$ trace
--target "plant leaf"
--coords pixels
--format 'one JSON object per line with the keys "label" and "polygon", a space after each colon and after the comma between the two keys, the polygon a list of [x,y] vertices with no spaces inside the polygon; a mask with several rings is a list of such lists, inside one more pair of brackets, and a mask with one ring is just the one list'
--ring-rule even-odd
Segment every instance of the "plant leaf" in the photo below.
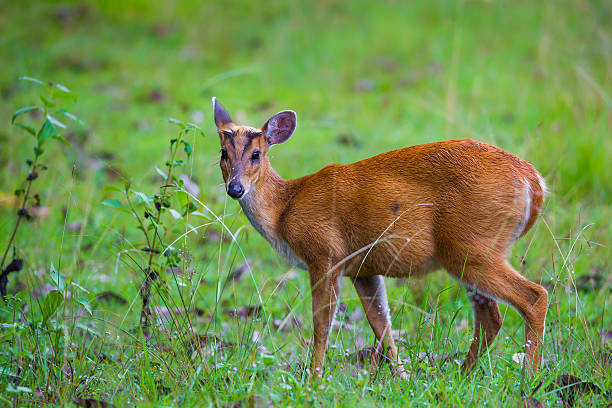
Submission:
{"label": "plant leaf", "polygon": [[187,156],[190,157],[192,153],[192,148],[191,146],[188,142],[184,141],[183,140],[184,146],[184,150]]}
{"label": "plant leaf", "polygon": [[53,264],[51,264],[50,267],[50,276],[52,281],[59,290],[63,292],[64,291],[66,286],[65,279],[62,274],[57,271]]}
{"label": "plant leaf", "polygon": [[21,128],[29,133],[33,136],[36,136],[36,130],[32,127],[31,126],[19,123],[14,123],[13,125],[17,127]]}
{"label": "plant leaf", "polygon": [[168,210],[172,216],[176,219],[181,219],[183,218],[181,214],[177,211],[171,208],[168,208]]}
{"label": "plant leaf", "polygon": [[20,392],[27,393],[32,393],[32,389],[27,387],[21,386],[17,386],[13,385],[13,383],[9,381],[6,388],[6,392],[13,393],[22,393]]}
{"label": "plant leaf", "polygon": [[80,123],[78,124],[84,125],[84,122],[79,118],[75,115],[67,111],[66,109],[62,108],[57,112],[68,118],[74,121]]}
{"label": "plant leaf", "polygon": [[62,136],[58,134],[57,134],[53,136],[53,138],[61,142],[66,145],[66,146],[71,148],[71,145],[69,141],[67,140]]}
{"label": "plant leaf", "polygon": [[66,128],[66,125],[65,125],[61,122],[52,116],[48,114],[47,115],[47,119],[53,124],[58,127],[62,128]]}
{"label": "plant leaf", "polygon": [[78,298],[77,301],[91,316],[92,314],[92,308],[88,300],[82,298]]}
{"label": "plant leaf", "polygon": [[155,167],[156,172],[165,180],[167,179],[167,174],[162,170],[157,167]]}
{"label": "plant leaf", "polygon": [[21,80],[28,81],[36,83],[40,85],[45,85],[45,83],[38,79],[31,77],[26,76],[22,76],[18,79]]}
{"label": "plant leaf", "polygon": [[185,192],[181,190],[179,190],[176,194],[176,196],[178,200],[181,207],[185,207],[186,206],[190,203],[190,199],[189,195]]}
{"label": "plant leaf", "polygon": [[76,287],[77,288],[86,293],[90,293],[90,291],[82,286],[78,284],[75,282],[70,282],[72,286]]}
{"label": "plant leaf", "polygon": [[187,122],[186,124],[185,122],[185,128],[188,132],[190,130],[195,131],[200,134],[200,135],[205,136],[205,135],[202,129],[196,124],[191,122]]}
{"label": "plant leaf", "polygon": [[54,87],[61,91],[65,93],[72,93],[72,91],[63,85],[59,83],[55,83],[54,86]]}
{"label": "plant leaf", "polygon": [[45,107],[50,108],[55,107],[56,105],[56,103],[42,95],[39,96]]}
{"label": "plant leaf", "polygon": [[62,302],[64,298],[61,292],[57,291],[58,290],[53,290],[47,294],[41,308],[42,316],[42,321],[43,325],[47,323],[48,319],[53,315],[59,306]]}
{"label": "plant leaf", "polygon": [[39,145],[41,145],[46,141],[52,137],[59,134],[57,130],[53,124],[47,119],[44,123],[39,132],[38,133],[37,137],[39,142]]}
{"label": "plant leaf", "polygon": [[100,203],[108,207],[120,209],[127,210],[127,209],[120,201],[115,199],[110,199],[112,200],[105,200]]}
{"label": "plant leaf", "polygon": [[40,108],[37,106],[28,106],[19,109],[13,113],[11,120],[11,124],[13,124],[17,117],[23,114],[34,110],[38,110]]}
{"label": "plant leaf", "polygon": [[52,95],[54,98],[58,98],[66,100],[76,100],[77,98],[75,94],[69,89],[63,85],[58,83],[55,83],[52,88]]}
{"label": "plant leaf", "polygon": [[155,200],[152,196],[141,192],[135,191],[133,193],[136,197],[135,204],[139,204],[143,203],[152,202]]}
{"label": "plant leaf", "polygon": [[167,121],[168,123],[175,124],[181,129],[185,129],[185,123],[174,118],[168,118]]}

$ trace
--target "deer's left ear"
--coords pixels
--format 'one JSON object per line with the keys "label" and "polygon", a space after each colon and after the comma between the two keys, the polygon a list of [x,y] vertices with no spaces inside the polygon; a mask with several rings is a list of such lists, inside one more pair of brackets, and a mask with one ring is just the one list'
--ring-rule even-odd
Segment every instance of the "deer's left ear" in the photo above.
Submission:
{"label": "deer's left ear", "polygon": [[269,146],[286,142],[292,135],[295,130],[297,123],[296,113],[291,110],[286,110],[278,113],[271,117],[261,129],[265,136]]}
{"label": "deer's left ear", "polygon": [[217,129],[218,130],[231,128],[233,124],[232,120],[230,116],[223,106],[217,101],[216,97],[213,97],[212,100],[213,105],[214,119]]}

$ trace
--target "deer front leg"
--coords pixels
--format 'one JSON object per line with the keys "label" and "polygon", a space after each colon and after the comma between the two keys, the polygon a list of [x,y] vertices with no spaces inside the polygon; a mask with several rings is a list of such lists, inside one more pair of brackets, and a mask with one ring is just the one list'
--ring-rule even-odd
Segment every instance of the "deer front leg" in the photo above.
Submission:
{"label": "deer front leg", "polygon": [[309,268],[311,282],[312,298],[312,305],[314,336],[314,347],[311,365],[311,371],[314,377],[319,377],[322,373],[322,369],[329,336],[329,331],[335,315],[336,311],[337,298],[339,294],[341,274],[337,271],[329,272],[325,270],[316,268]]}

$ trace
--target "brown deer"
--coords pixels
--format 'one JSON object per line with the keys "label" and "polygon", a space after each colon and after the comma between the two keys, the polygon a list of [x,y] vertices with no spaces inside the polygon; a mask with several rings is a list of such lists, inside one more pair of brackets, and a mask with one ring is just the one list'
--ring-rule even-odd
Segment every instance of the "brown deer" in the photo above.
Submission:
{"label": "brown deer", "polygon": [[348,165],[332,164],[315,173],[293,180],[282,179],[271,166],[267,153],[273,145],[286,142],[293,135],[297,122],[295,112],[288,110],[277,113],[260,128],[236,125],[222,106],[213,98],[214,119],[220,137],[221,151],[220,165],[228,195],[237,200],[252,225],[280,253],[294,265],[309,272],[312,294],[314,349],[310,370],[316,375],[321,373],[331,324],[333,320],[342,276],[350,277],[361,300],[366,315],[381,348],[385,348],[398,373],[405,376],[393,338],[384,278],[420,276],[441,267],[467,288],[474,314],[474,338],[462,368],[466,374],[473,369],[478,358],[492,342],[503,324],[497,301],[511,305],[523,316],[525,324],[525,366],[532,375],[538,372],[548,301],[547,290],[519,274],[507,261],[510,246],[533,226],[541,211],[545,190],[544,180],[532,165],[497,147],[473,140],[455,140],[414,146],[388,152]]}

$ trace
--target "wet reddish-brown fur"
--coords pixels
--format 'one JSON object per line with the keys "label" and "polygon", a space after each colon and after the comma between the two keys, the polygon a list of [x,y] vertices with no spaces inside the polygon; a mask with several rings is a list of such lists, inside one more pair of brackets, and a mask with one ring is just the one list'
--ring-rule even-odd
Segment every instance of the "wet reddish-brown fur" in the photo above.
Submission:
{"label": "wet reddish-brown fur", "polygon": [[[276,233],[289,244],[296,254],[308,263],[333,247],[331,257],[337,261],[379,239],[362,264],[365,253],[352,259],[344,272],[345,276],[371,276],[386,270],[386,276],[403,277],[430,271],[433,259],[446,266],[461,267],[469,251],[473,257],[500,257],[513,242],[525,214],[521,186],[515,187],[515,180],[527,179],[531,185],[539,185],[537,174],[531,165],[493,146],[471,140],[458,140],[415,146],[389,152],[349,165],[331,165],[312,175],[286,182],[283,187],[290,198],[277,200],[284,206],[278,210],[280,217],[275,229]],[[265,185],[257,186],[257,191],[268,197],[278,194],[278,187],[273,184],[271,190]],[[537,205],[522,233],[530,228],[541,208]],[[542,190],[532,190],[532,202],[541,204]],[[323,248],[313,249],[318,242]],[[318,228],[313,228],[313,222],[318,223]],[[390,265],[395,256],[399,257]]]}
{"label": "wet reddish-brown fur", "polygon": [[[350,276],[361,299],[369,321],[382,347],[386,345],[389,358],[398,363],[397,351],[392,336],[383,276],[398,277],[421,275],[441,267],[467,287],[474,309],[474,339],[463,366],[466,373],[473,368],[479,356],[494,339],[502,323],[496,299],[513,306],[525,319],[526,355],[530,372],[537,373],[547,307],[547,292],[543,287],[527,280],[513,269],[506,261],[511,244],[531,228],[540,213],[544,195],[543,179],[530,164],[496,147],[472,140],[455,140],[409,147],[385,153],[348,165],[332,164],[315,173],[295,180],[284,180],[272,168],[266,154],[269,148],[264,133],[249,144],[246,135],[255,128],[223,123],[217,127],[233,131],[232,143],[221,133],[221,144],[231,158],[221,164],[225,182],[237,176],[250,192],[247,198],[241,200],[241,205],[258,230],[282,253],[287,254],[287,248],[308,267],[313,293],[314,349],[312,369],[318,372],[323,363],[329,330],[335,309],[341,276]],[[261,162],[255,166],[244,161],[255,148],[262,152]],[[404,371],[400,364],[396,364],[396,371],[403,376]]]}

